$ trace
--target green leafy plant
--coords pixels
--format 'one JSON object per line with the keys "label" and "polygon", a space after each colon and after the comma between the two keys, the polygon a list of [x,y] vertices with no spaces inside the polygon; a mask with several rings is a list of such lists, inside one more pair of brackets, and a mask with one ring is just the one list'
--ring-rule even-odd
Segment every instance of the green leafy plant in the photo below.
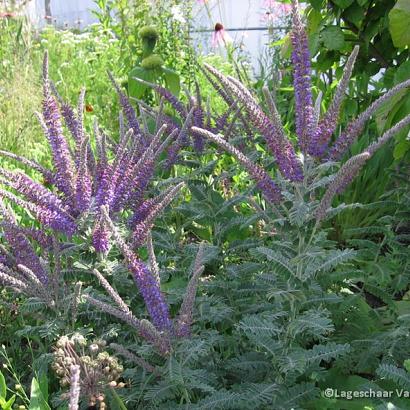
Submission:
{"label": "green leafy plant", "polygon": [[137,80],[141,80],[153,83],[159,83],[164,82],[166,87],[176,96],[179,94],[180,88],[180,82],[179,75],[174,71],[168,68],[164,67],[164,62],[160,55],[153,53],[156,43],[158,40],[158,33],[155,27],[147,26],[140,29],[139,34],[142,45],[142,58],[139,65],[135,66],[128,74],[128,92],[130,96],[139,99],[145,94],[148,88],[144,83]]}

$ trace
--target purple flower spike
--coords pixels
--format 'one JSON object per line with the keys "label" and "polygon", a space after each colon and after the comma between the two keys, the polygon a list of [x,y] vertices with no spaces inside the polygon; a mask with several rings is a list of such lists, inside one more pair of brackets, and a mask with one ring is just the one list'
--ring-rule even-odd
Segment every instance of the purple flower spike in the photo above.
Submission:
{"label": "purple flower spike", "polygon": [[97,207],[108,204],[112,201],[114,194],[114,188],[111,182],[112,172],[113,171],[111,166],[107,164],[101,171],[99,180],[99,184],[96,195],[96,203]]}
{"label": "purple flower spike", "polygon": [[[129,100],[126,95],[122,92],[120,88],[116,82],[112,74],[108,72],[109,77],[119,97],[121,106],[128,123],[129,128],[133,130],[134,138],[142,138],[142,135],[137,118],[136,113]],[[144,142],[145,145],[145,141]]]}
{"label": "purple flower spike", "polygon": [[[203,128],[204,124],[204,114],[202,108],[198,106],[197,105],[194,109],[193,116],[193,121],[195,126]],[[195,151],[199,154],[203,153],[204,147],[204,140],[201,136],[193,134],[193,143]]]}
{"label": "purple flower spike", "polygon": [[92,235],[92,244],[95,249],[96,253],[106,254],[109,249],[109,242],[111,235],[110,231],[106,225],[105,220],[101,217],[99,217],[96,222]]}
{"label": "purple flower spike", "polygon": [[62,213],[66,213],[66,209],[62,201],[57,196],[42,185],[36,182],[26,175],[20,172],[14,173],[0,169],[0,175],[6,178],[3,184],[10,186],[27,199],[37,205],[45,207]]}
{"label": "purple flower spike", "polygon": [[329,141],[336,128],[338,122],[341,105],[344,99],[346,90],[352,73],[353,67],[359,51],[359,46],[355,46],[346,64],[343,75],[331,104],[325,115],[320,121],[310,141],[309,150],[310,154],[317,157],[322,157],[327,150]]}
{"label": "purple flower spike", "polygon": [[73,218],[69,215],[65,213],[52,209],[37,205],[33,203],[25,201],[9,192],[4,190],[0,189],[0,197],[4,197],[12,201],[19,206],[35,214],[39,222],[46,226],[58,231],[60,231],[70,236],[76,231],[77,227]]}
{"label": "purple flower spike", "polygon": [[308,41],[306,32],[301,20],[298,9],[297,0],[292,0],[293,27],[291,37],[293,48],[292,52],[293,76],[295,99],[296,131],[299,141],[299,145],[303,153],[307,151],[310,139],[313,134],[315,126],[314,121],[314,114],[313,101],[311,89],[311,58],[308,46]]}
{"label": "purple flower spike", "polygon": [[21,233],[18,227],[8,223],[3,223],[2,225],[5,233],[5,237],[12,250],[12,253],[16,261],[16,265],[21,264],[29,268],[43,284],[48,284],[48,277],[41,264],[40,260],[26,236]]}
{"label": "purple flower spike", "polygon": [[118,245],[126,260],[128,268],[132,274],[146,305],[146,307],[154,325],[158,330],[171,332],[173,327],[170,317],[169,310],[156,278],[142,261],[138,259],[128,246],[127,246],[118,233],[109,216],[107,207],[101,207],[102,215],[109,227]]}
{"label": "purple flower spike", "polygon": [[80,148],[80,154],[79,163],[76,181],[76,205],[77,209],[81,214],[89,209],[91,201],[92,189],[92,184],[87,165],[88,140],[85,138]]}
{"label": "purple flower spike", "polygon": [[139,207],[135,210],[132,216],[129,221],[129,225],[131,229],[135,229],[136,226],[141,223],[147,218],[153,207],[157,202],[157,198],[152,198],[142,202]]}
{"label": "purple flower spike", "polygon": [[329,159],[337,161],[341,159],[351,145],[363,130],[367,121],[384,103],[404,89],[406,88],[410,88],[410,79],[397,85],[376,100],[363,112],[354,120],[348,124],[346,128],[337,139],[331,149],[329,155]]}
{"label": "purple flower spike", "polygon": [[329,185],[318,206],[315,213],[317,223],[320,223],[326,217],[326,213],[330,206],[335,195],[344,191],[344,190],[356,176],[369,158],[372,157],[370,153],[366,151],[351,158],[344,164],[337,173],[333,182]]}
{"label": "purple flower spike", "polygon": [[169,310],[155,277],[144,263],[132,255],[128,255],[128,267],[131,272],[145,302],[149,314],[153,323],[158,330],[165,331],[172,331],[172,323],[170,317]]}
{"label": "purple flower spike", "polygon": [[47,137],[52,151],[53,161],[56,173],[54,181],[57,187],[65,194],[67,198],[72,198],[74,191],[74,166],[69,147],[63,133],[62,128],[61,119],[56,99],[50,94],[48,74],[48,56],[46,52],[44,59],[43,70],[43,87],[44,91],[43,108],[43,118],[39,117],[40,122]]}

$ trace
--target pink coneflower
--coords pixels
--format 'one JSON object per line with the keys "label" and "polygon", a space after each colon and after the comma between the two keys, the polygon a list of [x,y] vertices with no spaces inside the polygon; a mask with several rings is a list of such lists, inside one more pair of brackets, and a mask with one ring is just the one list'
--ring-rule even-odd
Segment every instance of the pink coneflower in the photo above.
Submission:
{"label": "pink coneflower", "polygon": [[215,26],[214,31],[212,35],[212,46],[213,48],[217,48],[219,46],[224,46],[228,43],[232,43],[232,40],[228,33],[225,31],[224,26],[220,23],[216,23]]}
{"label": "pink coneflower", "polygon": [[202,5],[205,5],[207,2],[207,0],[197,0],[198,3]]}

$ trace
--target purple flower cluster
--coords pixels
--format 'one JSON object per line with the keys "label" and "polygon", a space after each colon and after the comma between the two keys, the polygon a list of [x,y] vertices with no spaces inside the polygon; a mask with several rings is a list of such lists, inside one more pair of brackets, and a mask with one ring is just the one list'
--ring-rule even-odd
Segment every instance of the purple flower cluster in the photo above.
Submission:
{"label": "purple flower cluster", "polygon": [[[106,255],[110,249],[110,237],[114,235],[141,294],[153,323],[131,317],[130,312],[120,315],[138,327],[141,334],[156,345],[163,354],[169,353],[169,340],[162,340],[161,334],[176,334],[169,312],[169,308],[160,289],[159,271],[149,269],[120,238],[111,220],[124,210],[134,211],[130,221],[134,242],[138,247],[145,242],[156,217],[177,195],[183,184],[168,189],[156,197],[145,199],[145,193],[154,173],[156,160],[167,147],[170,141],[187,139],[191,124],[204,125],[204,112],[198,100],[191,100],[188,115],[181,109],[185,116],[185,124],[181,127],[173,127],[167,137],[162,142],[162,137],[168,129],[166,125],[160,127],[163,118],[157,122],[157,133],[153,135],[145,128],[143,133],[138,125],[136,113],[125,95],[114,82],[129,128],[126,133],[124,121],[120,120],[120,139],[118,143],[108,138],[95,123],[96,157],[92,151],[90,141],[83,124],[85,101],[85,90],[80,95],[77,112],[62,100],[48,78],[48,58],[45,54],[43,74],[44,87],[43,114],[38,116],[51,148],[53,170],[48,170],[33,161],[7,153],[3,155],[17,160],[43,175],[50,186],[46,186],[20,172],[11,172],[0,168],[0,184],[7,189],[0,189],[0,226],[8,248],[0,246],[0,280],[8,285],[27,293],[31,283],[50,305],[55,302],[47,296],[48,288],[58,287],[58,274],[61,270],[59,239],[57,232],[70,236],[76,233],[84,234],[83,228],[92,225],[91,241],[95,251]],[[41,228],[19,226],[4,204],[2,199],[13,203],[34,215]],[[43,253],[47,251],[53,253],[55,275],[49,277],[46,269],[36,251],[38,244]],[[203,137],[198,135],[194,142],[199,152],[203,149]],[[62,123],[63,118],[71,137],[71,142],[65,138]],[[106,309],[110,310],[105,303],[99,303]],[[168,93],[162,93],[168,99]],[[116,309],[110,309],[117,315]],[[173,122],[164,120],[165,124]]]}
{"label": "purple flower cluster", "polygon": [[[356,119],[350,123],[332,145],[332,137],[337,127],[340,111],[359,50],[359,46],[355,46],[345,65],[343,74],[328,110],[320,117],[321,99],[320,92],[315,105],[313,103],[311,73],[311,65],[307,34],[299,15],[297,0],[292,0],[292,17],[293,27],[291,32],[293,73],[295,100],[296,133],[298,137],[298,145],[304,156],[304,162],[309,155],[318,159],[340,160],[349,147],[363,129],[368,119],[389,99],[404,89],[410,87],[410,80],[400,83],[377,100]],[[205,63],[203,71],[204,75],[229,107],[240,113],[241,108],[249,121],[265,139],[267,146],[276,159],[278,168],[284,177],[293,182],[302,182],[304,178],[301,161],[297,157],[293,146],[288,138],[273,99],[267,87],[263,87],[263,92],[270,116],[266,114],[253,95],[238,79],[224,75]],[[270,202],[277,202],[281,200],[280,191],[266,172],[248,159],[244,154],[228,143],[226,137],[233,130],[231,125],[225,134],[225,139],[215,131],[211,132],[203,126],[198,127],[195,123],[191,130],[194,134],[199,134],[214,141],[221,147],[236,157],[249,173]],[[371,154],[408,123],[407,116],[367,149]],[[223,115],[216,120],[221,130],[225,131],[225,121],[230,117]],[[243,124],[245,130],[246,120]]]}
{"label": "purple flower cluster", "polygon": [[[126,132],[123,124],[119,143],[108,139],[95,122],[94,130],[97,149],[96,158],[91,148],[91,144],[84,128],[83,121],[85,102],[85,89],[80,94],[77,113],[59,96],[55,87],[49,80],[48,71],[48,57],[46,52],[43,67],[43,80],[44,86],[43,113],[39,118],[51,148],[53,167],[52,171],[46,169],[34,162],[7,152],[0,154],[17,160],[41,173],[51,187],[46,187],[20,172],[14,173],[0,169],[0,183],[15,192],[0,190],[0,197],[8,199],[34,214],[40,223],[49,228],[71,235],[78,229],[78,221],[89,214],[95,221],[92,237],[93,244],[98,251],[105,252],[108,248],[109,235],[101,221],[100,206],[108,205],[111,214],[118,213],[126,209],[135,210],[143,200],[145,193],[154,173],[156,160],[167,146],[161,139],[166,128],[162,126],[154,136],[140,129],[135,111],[128,99],[110,75],[111,79],[118,94],[130,130]],[[72,138],[72,143],[65,138],[62,124],[63,117]],[[107,152],[109,147],[113,154]]]}

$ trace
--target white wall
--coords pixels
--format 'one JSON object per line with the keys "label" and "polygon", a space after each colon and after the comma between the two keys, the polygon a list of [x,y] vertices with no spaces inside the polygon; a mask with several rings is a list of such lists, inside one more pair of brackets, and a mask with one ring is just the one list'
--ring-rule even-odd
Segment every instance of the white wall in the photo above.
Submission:
{"label": "white wall", "polygon": [[[195,29],[206,29],[213,30],[215,23],[222,23],[236,44],[244,44],[243,50],[250,56],[252,66],[257,70],[258,66],[258,60],[264,51],[264,47],[268,41],[268,30],[254,31],[247,31],[246,27],[266,27],[267,23],[263,20],[263,16],[267,10],[264,6],[266,5],[266,0],[206,0],[206,7],[199,1],[194,1],[194,21],[193,25]],[[53,25],[60,27],[75,27],[81,29],[98,20],[90,11],[96,7],[92,0],[51,0],[51,8],[53,19]],[[38,27],[46,26],[44,0],[30,0],[25,12],[30,16],[31,21]],[[192,34],[195,42],[203,53],[216,52],[223,54],[223,50],[216,50],[211,48],[211,32]],[[229,31],[230,28],[243,28],[243,31]],[[281,20],[275,23],[282,25]]]}
{"label": "white wall", "polygon": [[[53,18],[52,24],[58,27],[75,27],[81,29],[92,23],[96,22],[97,18],[91,13],[91,9],[96,8],[94,2],[91,0],[51,0],[51,10]],[[31,0],[26,8],[26,13],[30,18],[33,24],[39,27],[44,27],[47,23],[45,17],[45,4],[44,0]]]}

